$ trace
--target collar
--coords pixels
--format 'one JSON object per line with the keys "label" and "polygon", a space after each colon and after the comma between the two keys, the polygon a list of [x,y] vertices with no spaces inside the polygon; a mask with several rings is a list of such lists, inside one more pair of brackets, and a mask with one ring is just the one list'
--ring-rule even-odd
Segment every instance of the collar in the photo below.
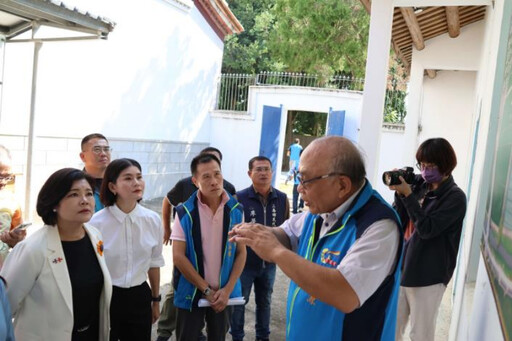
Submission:
{"label": "collar", "polygon": [[[453,176],[451,174],[446,180],[441,183],[437,189],[430,191],[427,190],[427,193],[424,195],[428,195],[430,197],[435,197],[440,196],[453,186],[454,182]],[[424,182],[427,187],[429,183]]]}
{"label": "collar", "polygon": [[333,211],[332,212],[319,214],[325,222],[335,222],[339,220],[345,213],[351,205],[352,203],[362,190],[366,183],[366,179],[365,181],[361,187],[352,195],[344,202]]}
{"label": "collar", "polygon": [[[256,191],[253,185],[251,185],[250,188],[250,197],[256,198],[261,197],[263,197],[263,195]],[[272,198],[276,196],[275,191],[274,191],[272,186],[271,185],[270,190],[267,199]]]}
{"label": "collar", "polygon": [[[219,208],[222,207],[228,202],[229,198],[229,197],[225,189],[224,189],[221,196],[221,202],[219,206]],[[198,190],[197,192],[198,204],[203,207],[208,207],[209,209],[209,206],[202,201],[202,195],[200,191]]]}
{"label": "collar", "polygon": [[111,206],[110,205],[109,210],[116,220],[120,222],[121,223],[123,223],[127,217],[129,218],[132,223],[135,221],[136,216],[137,216],[140,209],[139,204],[136,204],[135,208],[130,212],[128,213],[123,212],[117,205],[118,204],[115,204]]}

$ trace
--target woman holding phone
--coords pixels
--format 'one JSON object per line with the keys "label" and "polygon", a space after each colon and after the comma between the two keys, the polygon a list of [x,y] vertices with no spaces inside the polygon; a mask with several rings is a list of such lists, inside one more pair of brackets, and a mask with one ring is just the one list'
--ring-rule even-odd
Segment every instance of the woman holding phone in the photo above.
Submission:
{"label": "woman holding phone", "polygon": [[[137,204],[142,198],[145,184],[141,171],[141,166],[137,161],[127,158],[114,160],[106,169],[99,198],[106,207],[93,216],[91,223],[103,233],[105,240],[105,249],[106,261],[112,277],[113,291],[111,310],[111,340],[128,340],[149,341],[151,336],[151,325],[158,320],[160,296],[159,292],[160,280],[160,267],[164,265],[162,253],[163,235],[160,217],[156,213]],[[146,281],[149,277],[149,286]]]}
{"label": "woman holding phone", "polygon": [[52,174],[41,188],[37,200],[37,211],[46,225],[20,243],[11,251],[0,273],[8,282],[7,293],[14,318],[15,335],[17,340],[88,341],[99,340],[106,341],[109,337],[109,306],[112,290],[110,277],[103,255],[103,243],[101,233],[87,223],[94,213],[93,179],[81,170],[70,168],[64,168]]}

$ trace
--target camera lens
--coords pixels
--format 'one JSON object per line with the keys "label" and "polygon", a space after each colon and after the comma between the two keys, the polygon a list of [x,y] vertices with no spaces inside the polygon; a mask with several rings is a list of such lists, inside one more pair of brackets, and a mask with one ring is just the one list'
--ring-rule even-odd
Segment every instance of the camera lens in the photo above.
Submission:
{"label": "camera lens", "polygon": [[391,172],[384,172],[382,178],[383,182],[385,185],[390,186],[392,183],[392,176]]}

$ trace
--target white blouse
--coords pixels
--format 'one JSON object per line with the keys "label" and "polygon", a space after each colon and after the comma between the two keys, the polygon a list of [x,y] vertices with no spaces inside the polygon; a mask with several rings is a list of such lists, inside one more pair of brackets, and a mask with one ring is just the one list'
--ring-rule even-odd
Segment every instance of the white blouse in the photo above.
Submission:
{"label": "white blouse", "polygon": [[135,208],[128,214],[123,212],[114,204],[95,213],[89,223],[101,231],[104,239],[104,253],[107,266],[111,276],[113,285],[123,288],[128,288],[140,285],[147,279],[147,273],[150,268],[161,267],[165,264],[162,253],[163,241],[163,231],[160,218],[158,214],[137,204]]}

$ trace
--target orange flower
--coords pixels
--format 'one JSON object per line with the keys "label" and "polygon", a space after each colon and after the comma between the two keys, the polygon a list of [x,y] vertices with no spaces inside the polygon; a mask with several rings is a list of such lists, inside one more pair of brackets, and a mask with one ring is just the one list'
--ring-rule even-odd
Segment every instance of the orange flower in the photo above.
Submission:
{"label": "orange flower", "polygon": [[103,243],[101,240],[97,243],[96,247],[97,245],[97,251],[101,257],[103,255],[104,245],[103,247]]}

